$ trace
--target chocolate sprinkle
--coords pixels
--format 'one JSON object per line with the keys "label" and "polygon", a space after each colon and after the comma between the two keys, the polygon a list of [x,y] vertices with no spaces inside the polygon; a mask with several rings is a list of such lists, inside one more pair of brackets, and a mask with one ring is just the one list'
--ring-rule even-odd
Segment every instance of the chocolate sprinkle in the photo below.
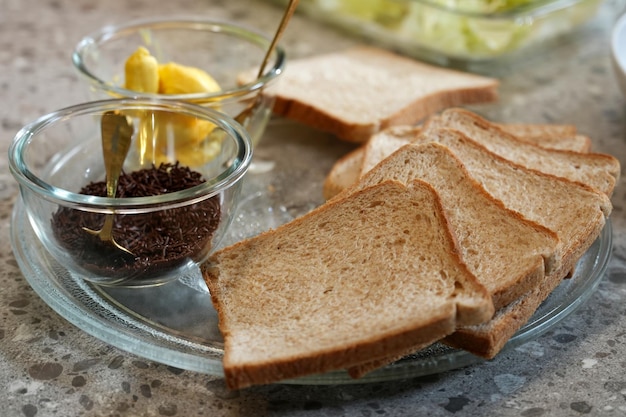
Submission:
{"label": "chocolate sprinkle", "polygon": [[[220,217],[219,197],[215,197],[190,205],[172,209],[140,214],[121,214],[114,217],[113,237],[119,244],[132,252],[134,256],[129,255],[83,230],[83,227],[98,231],[104,223],[105,215],[62,207],[51,217],[54,234],[60,243],[85,269],[106,277],[130,277],[145,273],[166,272],[183,264],[190,258],[196,260],[200,259],[209,251],[211,238],[218,225]],[[120,175],[116,197],[141,197],[161,195],[190,188],[205,182],[200,174],[177,164],[165,164]],[[91,182],[80,190],[80,194],[105,197],[106,193],[106,182]]]}

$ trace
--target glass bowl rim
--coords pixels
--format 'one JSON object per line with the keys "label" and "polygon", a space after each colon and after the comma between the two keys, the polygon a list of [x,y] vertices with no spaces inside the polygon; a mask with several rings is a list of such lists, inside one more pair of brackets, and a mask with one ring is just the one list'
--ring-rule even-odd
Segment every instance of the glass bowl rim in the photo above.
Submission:
{"label": "glass bowl rim", "polygon": [[[83,103],[66,107],[42,116],[21,128],[15,136],[9,148],[8,155],[10,171],[20,185],[29,189],[41,197],[60,205],[77,209],[102,213],[135,214],[178,207],[196,203],[212,197],[229,188],[241,179],[248,170],[252,157],[252,145],[248,134],[240,124],[227,115],[206,107],[185,102],[153,99],[110,99]],[[198,117],[214,123],[228,135],[232,137],[237,148],[232,159],[233,163],[214,177],[206,178],[204,183],[179,191],[154,196],[142,197],[115,198],[99,197],[71,192],[47,183],[30,170],[23,158],[23,153],[33,136],[59,121],[79,115],[100,114],[107,110],[132,109],[174,111],[193,117]]]}
{"label": "glass bowl rim", "polygon": [[224,20],[217,20],[189,17],[175,17],[169,18],[158,17],[132,20],[126,23],[109,25],[83,37],[75,47],[72,53],[72,62],[80,74],[104,91],[116,96],[139,98],[153,98],[182,101],[202,100],[208,102],[221,102],[234,99],[259,90],[273,82],[284,71],[286,58],[285,51],[280,45],[276,45],[273,54],[275,58],[273,65],[261,77],[240,86],[212,93],[174,94],[169,95],[148,93],[142,93],[116,86],[109,82],[99,78],[88,68],[83,59],[83,55],[90,47],[97,46],[125,32],[133,32],[143,29],[178,28],[176,29],[207,30],[214,33],[224,33],[234,37],[238,37],[267,50],[271,43],[271,39],[265,34],[257,30]]}

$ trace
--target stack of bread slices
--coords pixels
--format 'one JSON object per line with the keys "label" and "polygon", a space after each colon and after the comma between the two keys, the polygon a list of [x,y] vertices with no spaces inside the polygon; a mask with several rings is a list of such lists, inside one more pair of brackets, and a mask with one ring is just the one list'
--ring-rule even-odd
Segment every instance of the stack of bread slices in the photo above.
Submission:
{"label": "stack of bread slices", "polygon": [[[498,125],[466,110],[450,109],[428,119],[423,126],[396,126],[373,136],[369,142],[338,161],[327,177],[324,186],[324,195],[332,201],[379,182],[392,179],[405,183],[418,178],[426,181],[435,187],[456,235],[462,257],[477,279],[490,293],[496,312],[490,320],[479,325],[461,326],[443,342],[486,358],[493,358],[521,326],[526,323],[541,303],[574,269],[577,262],[599,235],[612,209],[610,197],[620,172],[619,162],[612,156],[590,152],[590,139],[560,125]],[[544,259],[543,270],[522,269],[517,263],[532,251],[520,249],[519,240],[529,238],[527,234],[521,235],[508,225],[500,237],[491,232],[498,229],[492,225],[479,225],[471,215],[485,221],[487,204],[480,206],[456,189],[458,171],[472,180],[480,194],[485,194],[488,200],[500,204],[506,213],[548,231],[556,239]]]}
{"label": "stack of bread slices", "polygon": [[[590,140],[568,125],[506,125],[493,123],[463,109],[450,108],[420,124],[376,123],[367,142],[336,162],[323,185],[326,203],[294,221],[216,252],[202,267],[224,338],[224,370],[227,386],[235,389],[344,368],[355,378],[439,341],[486,358],[493,358],[559,283],[573,271],[579,259],[599,235],[612,209],[610,197],[620,172],[619,162],[612,156],[590,152]],[[296,111],[301,122],[305,112],[321,113],[310,106],[304,113]],[[323,120],[330,121],[332,111],[326,110]],[[487,82],[480,89],[493,87]]]}

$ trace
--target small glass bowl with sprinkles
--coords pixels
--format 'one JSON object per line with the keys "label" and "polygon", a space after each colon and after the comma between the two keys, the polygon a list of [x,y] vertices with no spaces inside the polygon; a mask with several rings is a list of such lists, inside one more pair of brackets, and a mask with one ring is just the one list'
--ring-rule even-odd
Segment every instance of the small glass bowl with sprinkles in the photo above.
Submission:
{"label": "small glass bowl with sprinkles", "polygon": [[[189,103],[160,100],[113,99],[86,103],[62,109],[44,116],[22,128],[16,135],[9,149],[10,170],[20,186],[20,197],[34,232],[48,252],[75,277],[101,285],[143,287],[164,284],[195,270],[219,244],[234,217],[242,181],[251,163],[252,149],[249,136],[239,124],[225,114]],[[125,157],[114,197],[107,197],[106,176],[102,139],[103,114],[112,112],[124,115],[130,126],[132,135],[129,150]],[[112,236],[124,251],[86,230],[101,230],[107,218],[113,223]]]}

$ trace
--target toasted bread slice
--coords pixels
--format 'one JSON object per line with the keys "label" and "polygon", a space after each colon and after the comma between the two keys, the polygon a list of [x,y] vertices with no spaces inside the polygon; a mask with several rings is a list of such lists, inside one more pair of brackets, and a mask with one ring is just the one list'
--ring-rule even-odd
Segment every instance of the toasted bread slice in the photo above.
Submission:
{"label": "toasted bread slice", "polygon": [[507,124],[495,123],[498,127],[521,140],[529,142],[547,149],[564,150],[585,153],[591,152],[591,140],[588,136],[578,133],[575,125],[557,124]]}
{"label": "toasted bread slice", "polygon": [[415,127],[400,126],[387,129],[373,136],[364,146],[364,154],[359,178],[362,177],[376,165],[401,147],[414,141],[421,131],[421,127]]}
{"label": "toasted bread slice", "polygon": [[410,347],[435,341],[453,332],[456,326],[482,323],[492,317],[494,309],[488,294],[460,259],[455,241],[436,193],[428,184],[414,181],[409,187],[388,181],[330,202],[285,225],[218,251],[201,267],[219,318],[219,327],[224,337],[224,372],[227,386],[233,389],[349,367],[362,362],[396,355]]}
{"label": "toasted bread slice", "polygon": [[[565,138],[555,136],[535,137],[535,138],[513,135],[521,139],[525,140],[543,148],[556,150],[569,151],[583,153],[588,153],[592,152],[592,142],[590,137],[581,134],[577,134],[573,136]],[[506,128],[505,131],[509,131]]]}
{"label": "toasted bread slice", "polygon": [[415,127],[397,126],[385,130],[375,135],[364,145],[364,151],[361,163],[361,170],[357,179],[362,177],[379,163],[387,157],[392,154],[403,146],[414,142],[421,132],[421,128]]}
{"label": "toasted bread slice", "polygon": [[329,200],[357,182],[360,176],[362,166],[364,157],[364,145],[353,150],[336,161],[325,178],[323,185],[322,194],[325,200]]}
{"label": "toasted bread slice", "polygon": [[500,128],[517,137],[531,141],[542,141],[547,138],[572,138],[578,134],[576,126],[567,124],[535,124],[513,123],[496,123]]}
{"label": "toasted bread slice", "polygon": [[363,151],[362,147],[359,147],[346,154],[336,161],[328,175],[326,177],[323,186],[323,197],[327,200],[336,195],[353,184],[358,180],[363,160]]}
{"label": "toasted bread slice", "polygon": [[[406,130],[415,128],[410,126],[395,126],[386,129],[374,135],[362,146],[350,152],[336,162],[326,177],[323,187],[323,194],[325,199],[329,199],[338,194],[344,189],[356,183],[361,175],[401,146],[412,140]],[[500,128],[520,139],[548,149],[563,150],[585,153],[591,151],[591,138],[576,133],[575,127],[570,125],[532,124],[497,124]],[[368,168],[363,167],[366,158],[365,154],[380,149],[386,149],[389,143],[394,143],[396,139],[406,139],[406,143],[396,143],[398,148],[391,150],[386,155],[372,156],[376,153],[371,154],[367,159]],[[422,130],[416,127],[413,133],[417,136]],[[388,137],[391,141],[387,142]]]}
{"label": "toasted bread slice", "polygon": [[501,129],[496,125],[471,112],[461,109],[448,109],[440,115],[432,117],[425,123],[424,131],[443,128],[449,128],[457,130],[474,140],[480,143],[492,152],[525,167],[564,178],[590,186],[610,196],[613,190],[620,173],[620,165],[618,160],[610,155],[595,153],[584,153],[546,149],[518,139]]}
{"label": "toasted bread slice", "polygon": [[496,100],[498,83],[495,79],[429,65],[379,48],[360,46],[343,51],[305,58],[292,60],[279,81],[264,93],[275,96],[274,113],[333,134],[345,141],[363,143],[373,134],[389,126],[401,124],[414,124],[445,108],[475,103],[491,102]]}
{"label": "toasted bread slice", "polygon": [[485,191],[483,187],[471,177],[461,161],[446,147],[435,142],[422,145],[406,145],[384,160],[362,178],[355,186],[348,189],[336,198],[342,198],[360,189],[388,180],[395,180],[406,184],[415,179],[427,182],[437,191],[454,233],[457,238],[463,259],[470,270],[488,290],[496,308],[503,307],[529,291],[541,281],[546,273],[550,273],[559,266],[556,252],[559,242],[554,232],[511,211]]}

